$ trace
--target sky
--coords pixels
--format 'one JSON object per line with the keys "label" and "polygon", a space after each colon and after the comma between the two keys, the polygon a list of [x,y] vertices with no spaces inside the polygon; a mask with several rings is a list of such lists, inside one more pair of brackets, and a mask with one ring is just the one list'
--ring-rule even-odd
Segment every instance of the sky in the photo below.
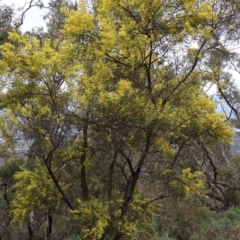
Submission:
{"label": "sky", "polygon": [[[34,7],[29,10],[28,10],[24,19],[24,23],[21,28],[21,29],[23,32],[28,31],[35,27],[39,27],[41,26],[46,27],[46,26],[42,18],[45,13],[45,10],[43,9],[39,9],[38,7]],[[25,9],[26,9],[29,4],[30,0],[1,0],[1,4],[11,5],[12,3],[15,7],[15,9],[21,8],[25,6],[24,10]],[[48,3],[48,0],[42,0],[42,1],[47,7]],[[23,11],[19,11],[20,14]],[[33,1],[36,2],[37,2],[37,0]]]}

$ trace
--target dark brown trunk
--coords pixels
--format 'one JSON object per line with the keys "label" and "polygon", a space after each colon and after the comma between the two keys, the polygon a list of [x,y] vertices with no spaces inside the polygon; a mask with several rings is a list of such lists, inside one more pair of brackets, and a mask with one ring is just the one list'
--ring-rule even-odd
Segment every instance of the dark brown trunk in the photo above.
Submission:
{"label": "dark brown trunk", "polygon": [[150,134],[147,136],[145,148],[143,153],[139,160],[138,164],[136,169],[132,175],[132,176],[130,179],[130,183],[126,192],[126,193],[123,204],[122,209],[121,217],[123,217],[126,215],[128,207],[134,193],[139,177],[142,167],[144,163],[144,161],[148,153],[150,146]]}
{"label": "dark brown trunk", "polygon": [[50,166],[48,165],[46,161],[45,160],[45,164],[47,168],[48,172],[56,187],[60,194],[61,194],[62,198],[62,199],[67,205],[71,210],[74,210],[74,208],[67,196],[60,185]]}
{"label": "dark brown trunk", "polygon": [[[148,153],[150,147],[151,139],[151,132],[149,132],[146,139],[146,142],[144,151],[138,162],[136,169],[132,174],[131,178],[129,180],[128,187],[127,187],[125,196],[124,201],[122,207],[121,217],[119,218],[123,219],[127,214],[130,202],[132,198],[137,185],[137,184],[144,161]],[[123,236],[124,235],[120,232],[117,232],[114,238],[114,240],[121,240]]]}
{"label": "dark brown trunk", "polygon": [[110,200],[112,197],[113,181],[114,173],[114,167],[117,157],[118,152],[116,151],[115,151],[112,163],[110,164],[109,171],[108,187],[108,199]]}
{"label": "dark brown trunk", "polygon": [[115,237],[114,236],[114,240],[120,240],[124,239],[123,236],[123,234],[121,233],[117,233]]}
{"label": "dark brown trunk", "polygon": [[33,211],[31,211],[28,216],[28,238],[26,239],[30,240],[33,240],[33,232],[34,234],[33,226],[34,228],[33,223],[33,213],[34,215]]}
{"label": "dark brown trunk", "polygon": [[82,194],[83,200],[87,201],[89,198],[89,192],[86,179],[86,167],[85,167],[87,155],[87,150],[88,144],[87,140],[88,134],[88,122],[87,120],[84,124],[83,131],[83,143],[82,147],[83,149],[83,153],[81,157],[81,184]]}
{"label": "dark brown trunk", "polygon": [[46,240],[50,240],[52,231],[52,222],[53,220],[51,214],[51,210],[49,209],[47,213],[46,220],[46,225],[45,234],[45,238]]}

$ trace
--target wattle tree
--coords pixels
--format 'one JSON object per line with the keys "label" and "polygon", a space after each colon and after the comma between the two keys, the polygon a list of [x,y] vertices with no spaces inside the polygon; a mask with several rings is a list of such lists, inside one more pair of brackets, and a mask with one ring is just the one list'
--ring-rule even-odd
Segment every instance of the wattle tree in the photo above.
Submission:
{"label": "wattle tree", "polygon": [[[149,239],[155,232],[152,222],[160,213],[164,205],[160,200],[177,195],[183,198],[203,196],[205,186],[204,171],[199,171],[195,158],[197,149],[204,155],[210,154],[216,143],[229,143],[233,137],[230,126],[224,121],[223,115],[215,112],[216,105],[204,91],[206,84],[213,83],[224,89],[224,83],[220,77],[224,70],[217,61],[210,62],[216,51],[223,51],[221,34],[225,35],[227,41],[237,40],[230,30],[239,31],[236,19],[232,16],[237,16],[239,7],[237,2],[190,1],[100,0],[86,6],[85,1],[81,1],[77,10],[66,8],[61,10],[65,18],[63,26],[54,37],[50,36],[43,39],[30,34],[20,34],[15,31],[9,32],[8,41],[1,46],[0,81],[2,89],[0,97],[1,110],[0,115],[1,120],[0,131],[5,140],[4,145],[11,146],[23,140],[27,146],[28,163],[15,175],[15,182],[16,195],[11,204],[14,222],[24,223],[28,215],[45,214],[48,220],[46,239],[50,239],[54,215],[61,215],[83,239],[112,239],[119,240],[125,237]],[[229,32],[224,28],[229,25]],[[232,19],[228,18],[231,11]]]}

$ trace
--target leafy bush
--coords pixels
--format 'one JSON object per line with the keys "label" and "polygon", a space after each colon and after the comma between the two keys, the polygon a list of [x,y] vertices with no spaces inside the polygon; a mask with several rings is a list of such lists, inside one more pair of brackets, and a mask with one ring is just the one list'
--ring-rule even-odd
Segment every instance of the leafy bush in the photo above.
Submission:
{"label": "leafy bush", "polygon": [[194,240],[200,240],[198,239],[207,240],[214,240],[235,239],[240,239],[240,208],[230,207],[227,211],[218,213],[209,211],[208,209],[208,213],[205,219],[200,223],[201,227],[199,231],[194,233],[192,237],[189,239]]}

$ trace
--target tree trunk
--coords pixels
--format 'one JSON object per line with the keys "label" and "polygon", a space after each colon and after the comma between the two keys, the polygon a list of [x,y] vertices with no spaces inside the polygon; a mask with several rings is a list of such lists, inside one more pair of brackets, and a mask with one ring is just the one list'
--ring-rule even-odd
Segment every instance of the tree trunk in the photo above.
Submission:
{"label": "tree trunk", "polygon": [[[147,133],[145,148],[137,164],[136,169],[137,170],[134,170],[130,179],[128,180],[130,181],[127,185],[126,193],[125,195],[123,204],[121,210],[122,211],[121,214],[120,219],[124,219],[128,212],[129,206],[130,203],[137,185],[137,184],[141,171],[143,165],[149,150],[151,141],[151,132]],[[123,237],[123,233],[119,232],[117,232],[114,238],[114,240],[121,240]]]}
{"label": "tree trunk", "polygon": [[114,167],[117,157],[118,152],[116,151],[115,151],[112,163],[110,164],[109,171],[108,187],[108,199],[110,200],[112,197],[113,181],[114,173]]}
{"label": "tree trunk", "polygon": [[88,121],[86,120],[84,124],[83,131],[83,146],[82,144],[83,149],[83,153],[80,160],[81,160],[81,184],[82,194],[83,200],[87,201],[89,198],[89,192],[86,179],[86,169],[85,165],[87,156],[88,139],[87,141],[88,133]]}
{"label": "tree trunk", "polygon": [[34,227],[34,223],[33,220],[34,222],[33,215],[34,217],[34,212],[33,210],[29,213],[28,218],[28,240],[33,240],[33,236],[34,230],[33,231]]}
{"label": "tree trunk", "polygon": [[45,234],[45,238],[46,240],[50,240],[52,231],[52,220],[51,211],[50,208],[47,212],[46,219],[46,225]]}

